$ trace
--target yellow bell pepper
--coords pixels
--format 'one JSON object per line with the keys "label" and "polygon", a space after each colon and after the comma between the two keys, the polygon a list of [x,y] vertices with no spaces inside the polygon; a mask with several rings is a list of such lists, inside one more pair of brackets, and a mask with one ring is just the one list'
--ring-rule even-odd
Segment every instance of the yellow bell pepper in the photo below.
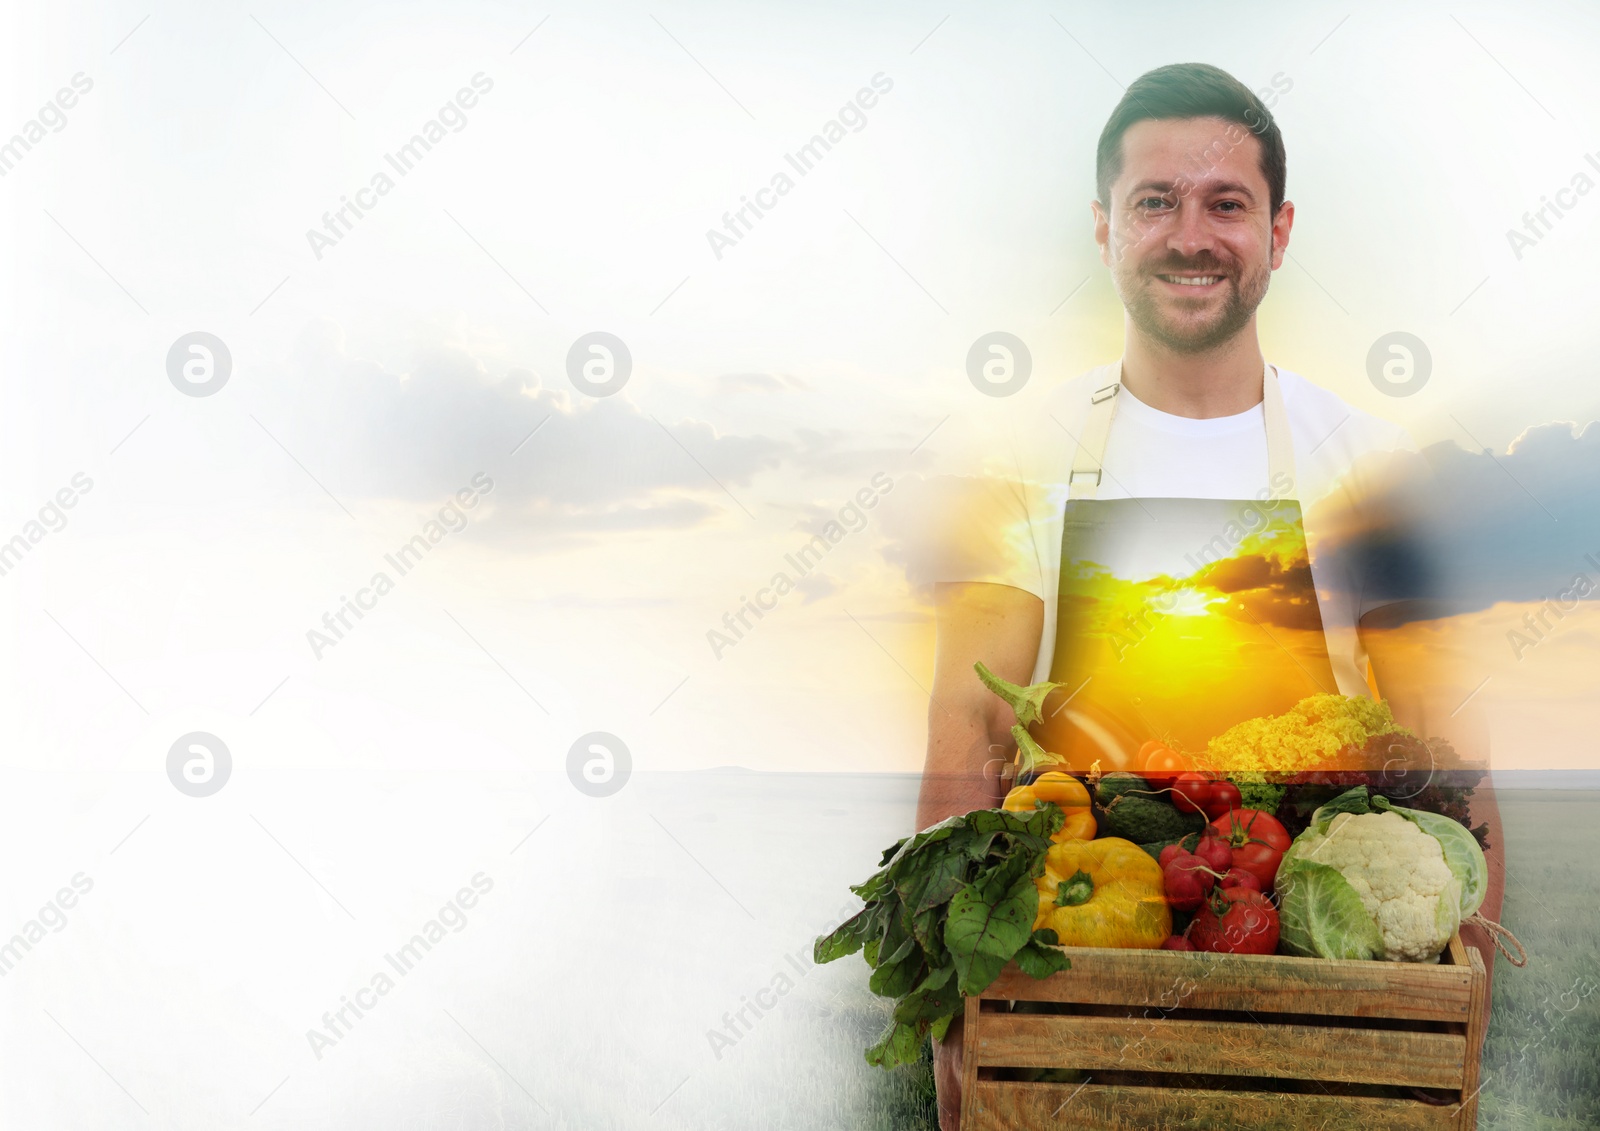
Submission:
{"label": "yellow bell pepper", "polygon": [[1053,802],[1062,808],[1066,818],[1062,828],[1051,839],[1058,844],[1068,840],[1091,840],[1097,833],[1097,823],[1092,812],[1088,790],[1078,779],[1060,771],[1051,771],[1040,775],[1030,784],[1015,787],[1007,794],[1002,807],[1010,811],[1032,812],[1040,802]]}
{"label": "yellow bell pepper", "polygon": [[1047,853],[1045,871],[1037,880],[1039,906],[1033,929],[1054,928],[1060,945],[1157,949],[1172,932],[1172,914],[1166,900],[1160,864],[1139,846],[1122,838],[1109,837],[1098,840],[1069,840],[1056,843]]}

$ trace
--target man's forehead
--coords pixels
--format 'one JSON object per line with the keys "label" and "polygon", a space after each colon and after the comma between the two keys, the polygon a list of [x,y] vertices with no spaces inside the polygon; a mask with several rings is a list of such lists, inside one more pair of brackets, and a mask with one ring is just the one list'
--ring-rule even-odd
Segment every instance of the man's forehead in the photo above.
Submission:
{"label": "man's forehead", "polygon": [[1247,189],[1253,195],[1264,195],[1267,187],[1259,166],[1260,142],[1248,128],[1238,123],[1210,117],[1200,118],[1142,120],[1130,126],[1121,139],[1123,167],[1117,179],[1120,186],[1171,186],[1180,182],[1204,189]]}

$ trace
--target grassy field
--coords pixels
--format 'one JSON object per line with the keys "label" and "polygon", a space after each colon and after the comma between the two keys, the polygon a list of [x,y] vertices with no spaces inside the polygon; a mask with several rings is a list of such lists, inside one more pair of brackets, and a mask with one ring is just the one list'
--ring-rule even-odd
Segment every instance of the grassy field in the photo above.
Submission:
{"label": "grassy field", "polygon": [[1600,876],[1600,794],[1590,792],[1503,791],[1498,795],[1507,838],[1507,881],[1502,918],[1529,951],[1529,965],[1519,970],[1500,960],[1495,973],[1490,1027],[1483,1055],[1484,1089],[1480,1103],[1479,1127],[1485,1131],[1586,1131],[1600,1127],[1600,949],[1600,914],[1592,897]]}
{"label": "grassy field", "polygon": [[[1478,1125],[1481,1131],[1595,1131],[1600,1125],[1600,915],[1591,893],[1600,885],[1600,792],[1501,790],[1497,795],[1506,837],[1507,880],[1502,919],[1528,950],[1529,964],[1521,970],[1497,958],[1490,1025],[1483,1053],[1483,1078]],[[936,1131],[931,1065],[926,1062],[882,1080],[882,1119],[872,1126],[908,1131]]]}

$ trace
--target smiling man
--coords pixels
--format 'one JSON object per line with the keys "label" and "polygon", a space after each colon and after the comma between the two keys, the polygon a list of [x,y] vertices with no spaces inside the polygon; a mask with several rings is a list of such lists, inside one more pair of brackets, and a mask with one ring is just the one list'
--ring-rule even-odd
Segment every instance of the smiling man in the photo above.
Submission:
{"label": "smiling man", "polygon": [[[988,550],[956,554],[936,578],[937,654],[918,827],[997,802],[1010,771],[1012,713],[973,673],[978,660],[1014,684],[1050,680],[1062,686],[1033,734],[1073,769],[1137,769],[1136,751],[1152,738],[1195,752],[1239,721],[1282,714],[1311,695],[1384,695],[1401,723],[1424,735],[1449,735],[1473,759],[1485,751],[1464,739],[1448,680],[1425,680],[1386,659],[1380,633],[1362,631],[1362,617],[1380,609],[1348,555],[1317,555],[1320,515],[1345,513],[1361,489],[1358,467],[1415,450],[1403,429],[1354,408],[1326,389],[1262,357],[1255,314],[1286,254],[1296,210],[1287,199],[1284,139],[1266,107],[1247,87],[1214,66],[1182,63],[1148,72],[1127,88],[1098,140],[1094,236],[1126,312],[1123,357],[1055,387],[1027,406],[1013,443],[1019,477],[993,491],[977,538]],[[942,1129],[960,1125],[960,1024],[934,1050]],[[1487,917],[1499,913],[1499,852],[1492,852]],[[1473,812],[1500,836],[1491,800],[1484,796]]]}

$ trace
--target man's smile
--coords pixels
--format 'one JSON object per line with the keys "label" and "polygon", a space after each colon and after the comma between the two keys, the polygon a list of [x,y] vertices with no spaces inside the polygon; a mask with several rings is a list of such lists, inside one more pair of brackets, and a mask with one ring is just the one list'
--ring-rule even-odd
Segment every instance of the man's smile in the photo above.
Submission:
{"label": "man's smile", "polygon": [[1189,293],[1207,293],[1225,279],[1225,275],[1215,274],[1202,275],[1198,274],[1159,274],[1155,277],[1176,288],[1180,288]]}

